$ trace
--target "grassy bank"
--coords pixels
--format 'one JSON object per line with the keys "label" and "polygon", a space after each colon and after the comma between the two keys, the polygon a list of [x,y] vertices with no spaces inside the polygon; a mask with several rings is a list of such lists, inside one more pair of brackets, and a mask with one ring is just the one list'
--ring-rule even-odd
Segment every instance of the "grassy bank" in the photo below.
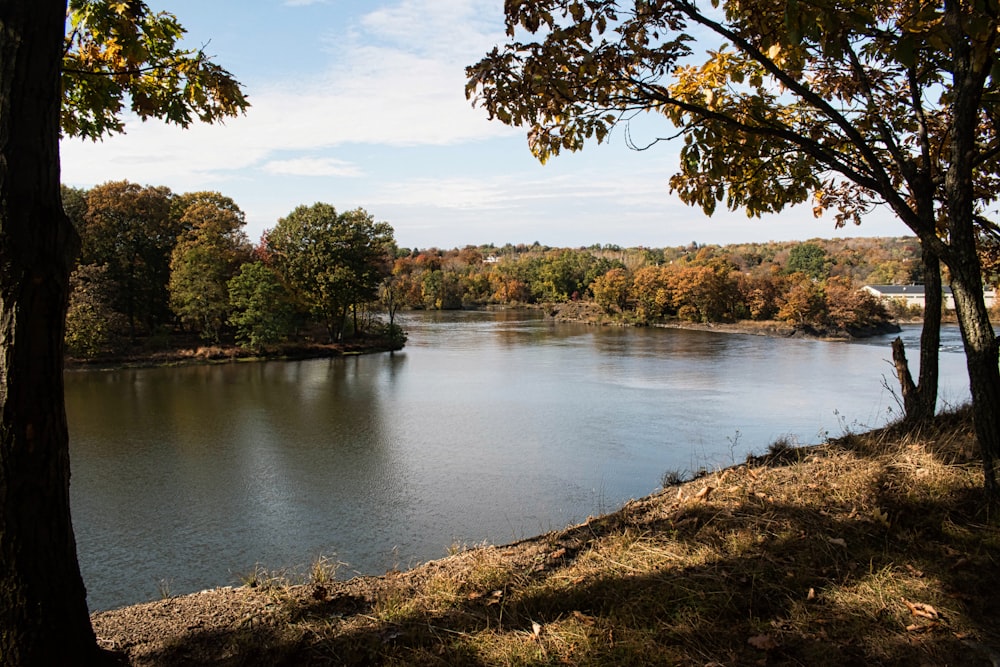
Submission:
{"label": "grassy bank", "polygon": [[215,590],[94,615],[94,626],[104,647],[122,652],[132,665],[557,665],[1000,665],[1000,523],[982,510],[981,477],[968,413],[962,411],[944,416],[920,433],[902,433],[891,427],[809,448],[774,446],[769,454],[670,488],[586,523],[510,545],[455,549],[452,555],[405,572],[335,582],[328,563],[318,562],[308,580],[295,584],[257,572],[246,587]]}

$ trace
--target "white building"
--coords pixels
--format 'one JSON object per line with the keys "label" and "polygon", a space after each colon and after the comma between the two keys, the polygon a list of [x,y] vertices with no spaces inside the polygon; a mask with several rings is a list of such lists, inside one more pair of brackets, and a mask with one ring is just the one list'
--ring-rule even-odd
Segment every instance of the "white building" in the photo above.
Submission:
{"label": "white building", "polygon": [[[867,285],[862,288],[883,300],[890,300],[899,301],[909,306],[925,307],[925,289],[923,285]],[[945,310],[954,310],[955,306],[951,286],[943,286],[944,306]],[[996,295],[995,290],[988,289],[983,292],[987,308],[992,308],[995,302]]]}

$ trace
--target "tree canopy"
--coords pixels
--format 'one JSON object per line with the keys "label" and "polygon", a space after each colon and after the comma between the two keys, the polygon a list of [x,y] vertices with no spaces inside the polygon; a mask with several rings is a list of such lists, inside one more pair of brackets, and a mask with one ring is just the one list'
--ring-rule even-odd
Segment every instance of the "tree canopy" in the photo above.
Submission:
{"label": "tree canopy", "polygon": [[394,246],[393,230],[387,223],[374,221],[373,217],[361,208],[338,214],[333,205],[317,203],[311,206],[299,206],[266,233],[265,249],[267,261],[309,312],[326,323],[331,339],[340,339],[348,310],[362,303],[375,300],[380,283],[391,270],[390,260]]}
{"label": "tree canopy", "polygon": [[184,49],[179,44],[186,31],[174,15],[167,12],[153,12],[142,0],[70,0],[62,69],[62,130],[65,134],[93,139],[124,131],[122,115],[127,109],[141,119],[157,118],[186,128],[195,120],[212,123],[243,113],[249,105],[239,82],[226,69],[215,63],[202,49]]}
{"label": "tree canopy", "polygon": [[[933,220],[919,220],[912,197],[922,185],[943,201],[942,183],[949,170],[963,168],[952,161],[950,127],[959,112],[982,131],[969,156],[968,168],[981,176],[995,167],[999,143],[992,124],[997,112],[993,71],[997,19],[985,4],[823,1],[818,3],[712,2],[714,8],[683,1],[525,0],[507,3],[508,42],[468,69],[468,94],[503,123],[526,126],[531,151],[543,161],[565,150],[580,150],[588,139],[604,140],[614,127],[645,111],[664,116],[666,130],[683,138],[680,168],[670,185],[686,201],[712,213],[719,201],[754,216],[813,199],[817,213],[834,209],[838,224],[855,221],[877,201],[886,203],[909,224],[933,235]],[[953,94],[959,86],[972,97],[959,109]],[[993,199],[996,189],[979,187],[976,194],[984,203]],[[707,41],[703,59],[694,48]],[[540,38],[521,42],[526,32]]]}

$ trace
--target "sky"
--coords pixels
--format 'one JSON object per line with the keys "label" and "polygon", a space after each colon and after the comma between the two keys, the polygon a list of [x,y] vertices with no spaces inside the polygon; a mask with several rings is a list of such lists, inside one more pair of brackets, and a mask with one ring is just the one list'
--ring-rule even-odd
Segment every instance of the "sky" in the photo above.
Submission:
{"label": "sky", "polygon": [[[126,133],[96,142],[64,138],[61,148],[63,183],[85,189],[114,179],[168,187],[176,193],[211,190],[231,197],[247,214],[247,233],[253,241],[298,206],[324,202],[344,211],[360,207],[393,227],[400,247],[420,248],[534,242],[556,247],[578,247],[596,244],[655,247],[828,238],[911,235],[907,228],[885,211],[876,211],[858,227],[836,229],[831,215],[816,220],[807,204],[761,219],[750,219],[742,212],[717,211],[710,219],[669,192],[668,181],[677,168],[679,142],[662,142],[643,152],[627,147],[623,130],[617,128],[603,144],[591,143],[582,152],[559,155],[543,166],[529,152],[524,130],[493,121],[465,97],[465,69],[504,41],[503,0],[146,0],[152,9],[171,11],[187,30],[185,46],[202,48],[243,83],[252,106],[245,115],[214,125],[194,125],[185,130],[156,121],[127,120]],[[640,144],[674,133],[665,122],[649,116],[631,129],[634,142]]]}

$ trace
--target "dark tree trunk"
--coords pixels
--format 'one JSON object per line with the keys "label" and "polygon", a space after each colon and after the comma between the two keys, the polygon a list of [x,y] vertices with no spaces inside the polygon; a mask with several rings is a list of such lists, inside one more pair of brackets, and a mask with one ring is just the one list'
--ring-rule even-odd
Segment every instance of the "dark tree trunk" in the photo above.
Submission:
{"label": "dark tree trunk", "polygon": [[942,24],[951,39],[952,113],[949,129],[949,162],[944,181],[949,245],[951,251],[945,259],[948,268],[966,355],[975,428],[983,459],[987,500],[995,506],[1000,502],[997,485],[997,465],[1000,460],[1000,373],[997,344],[985,305],[981,264],[977,253],[975,215],[975,195],[972,156],[976,155],[982,94],[994,61],[992,53],[986,58],[980,49],[995,49],[994,43],[985,44],[969,37],[965,30],[964,4],[955,0],[945,0]]}
{"label": "dark tree trunk", "polygon": [[940,261],[936,254],[927,247],[922,247],[922,253],[925,293],[925,304],[920,345],[920,363],[915,402],[912,414],[908,411],[907,418],[915,422],[930,421],[935,415],[938,395],[939,377],[939,356],[943,294]]}
{"label": "dark tree trunk", "polygon": [[940,333],[942,310],[942,287],[940,263],[936,255],[924,245],[922,253],[925,293],[925,304],[920,346],[920,364],[918,382],[914,384],[907,360],[902,340],[897,337],[892,344],[892,356],[903,398],[904,422],[910,425],[917,425],[931,420],[935,416],[938,390]]}
{"label": "dark tree trunk", "polygon": [[919,413],[918,391],[911,374],[905,352],[904,344],[901,338],[897,337],[891,342],[892,357],[902,395],[904,414],[904,422],[910,424],[916,423]]}
{"label": "dark tree trunk", "polygon": [[983,460],[986,492],[992,504],[1000,504],[1000,490],[997,485],[1000,462],[1000,374],[997,342],[984,301],[982,284],[978,260],[973,255],[972,262],[957,262],[952,268],[952,287],[966,354],[972,400],[974,424]]}
{"label": "dark tree trunk", "polygon": [[69,274],[79,239],[61,207],[58,147],[60,100],[60,71],[66,0],[3,0],[0,4],[0,665],[79,665],[96,661],[98,652],[86,604],[86,594],[77,563],[75,542],[70,518],[68,438],[63,392],[63,340]]}

